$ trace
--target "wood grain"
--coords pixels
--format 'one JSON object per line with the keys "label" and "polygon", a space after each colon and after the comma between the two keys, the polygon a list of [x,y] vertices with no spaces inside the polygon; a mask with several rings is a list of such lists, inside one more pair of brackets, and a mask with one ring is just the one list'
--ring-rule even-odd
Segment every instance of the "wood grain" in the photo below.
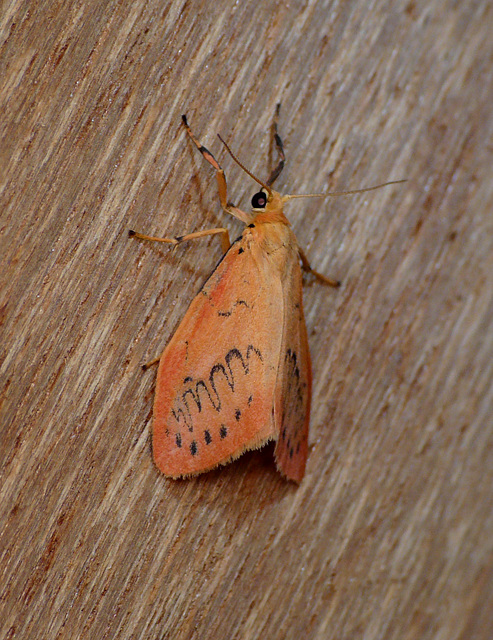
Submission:
{"label": "wood grain", "polygon": [[[450,0],[241,2],[169,1],[24,3],[6,0],[0,16],[1,248],[1,495],[0,638],[88,638],[461,639],[490,639],[493,626],[493,229],[492,132],[493,72],[492,5],[486,0],[457,3]],[[278,187],[292,193],[358,188],[404,177],[408,183],[357,196],[292,203],[287,214],[314,267],[344,283],[336,292],[310,282],[304,291],[315,379],[307,477],[298,489],[275,473],[271,449],[249,454],[222,470],[188,481],[166,481],[151,461],[150,434],[154,375],[139,368],[163,349],[195,293],[221,255],[217,237],[171,250],[127,239],[128,228],[154,234],[178,234],[223,224],[213,173],[194,152],[179,123],[185,111],[195,132],[224,162],[233,199],[246,207],[255,187],[227,157],[214,134],[221,132],[248,168],[267,176],[270,123],[278,100],[288,162]],[[242,226],[228,219],[233,238]]]}

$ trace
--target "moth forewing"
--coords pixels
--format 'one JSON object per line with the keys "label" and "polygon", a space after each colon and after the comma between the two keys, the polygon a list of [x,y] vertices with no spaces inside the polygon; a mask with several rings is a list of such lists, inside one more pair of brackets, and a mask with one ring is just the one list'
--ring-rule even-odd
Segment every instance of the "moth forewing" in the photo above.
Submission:
{"label": "moth forewing", "polygon": [[297,248],[293,234],[294,243],[285,264],[285,274],[283,284],[283,316],[281,349],[276,387],[275,413],[278,436],[275,451],[276,464],[281,473],[291,480],[300,482],[304,475],[308,450],[308,436],[310,415],[312,376],[311,375],[311,364],[302,297],[302,276]]}
{"label": "moth forewing", "polygon": [[246,450],[256,448],[277,436],[272,411],[281,340],[278,328],[282,322],[282,308],[277,304],[283,292],[279,276],[274,279],[259,244],[254,239],[250,229],[246,229],[241,239],[233,245],[195,298],[161,358],[158,371],[154,409],[153,436],[153,454],[157,466],[168,476],[179,477],[203,472],[234,459]]}

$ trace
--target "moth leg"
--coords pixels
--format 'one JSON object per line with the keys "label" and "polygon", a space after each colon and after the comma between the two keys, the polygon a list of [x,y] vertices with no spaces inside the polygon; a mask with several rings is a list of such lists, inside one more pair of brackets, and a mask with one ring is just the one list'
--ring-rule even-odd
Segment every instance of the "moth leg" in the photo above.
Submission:
{"label": "moth leg", "polygon": [[224,253],[229,249],[231,245],[228,230],[224,228],[214,228],[216,229],[203,230],[187,234],[182,236],[178,236],[171,238],[160,238],[146,235],[130,230],[129,232],[129,237],[133,237],[144,240],[167,243],[176,246],[184,242],[212,235],[221,234],[221,246]]}
{"label": "moth leg", "polygon": [[329,278],[323,275],[312,269],[306,255],[301,248],[298,247],[299,253],[301,259],[302,265],[303,270],[314,275],[318,279],[322,282],[328,285],[336,288],[340,286],[340,281]]}
{"label": "moth leg", "polygon": [[278,131],[278,123],[280,111],[280,103],[277,103],[276,109],[272,126],[272,133],[271,148],[272,146],[272,140],[275,144],[279,155],[279,160],[277,166],[272,169],[269,177],[266,183],[268,186],[272,186],[283,170],[285,163],[285,157],[283,143]]}
{"label": "moth leg", "polygon": [[227,185],[224,170],[209,150],[199,142],[192,132],[187,121],[186,115],[182,115],[182,120],[188,134],[195,145],[206,161],[213,166],[216,171],[216,177],[221,205],[224,211],[236,218],[246,223],[251,223],[251,215],[242,211],[227,199]]}
{"label": "moth leg", "polygon": [[[176,246],[183,242],[211,235],[221,234],[221,241],[222,249],[225,254],[231,245],[228,230],[224,228],[216,228],[218,229],[203,230],[172,238],[160,238],[146,235],[130,230],[129,232],[129,237],[133,237],[144,240],[167,243]],[[141,366],[144,371],[145,371],[155,364],[159,363],[161,356],[159,356]]]}
{"label": "moth leg", "polygon": [[159,363],[161,356],[159,356],[148,362],[142,365],[142,369],[145,371],[151,367]]}

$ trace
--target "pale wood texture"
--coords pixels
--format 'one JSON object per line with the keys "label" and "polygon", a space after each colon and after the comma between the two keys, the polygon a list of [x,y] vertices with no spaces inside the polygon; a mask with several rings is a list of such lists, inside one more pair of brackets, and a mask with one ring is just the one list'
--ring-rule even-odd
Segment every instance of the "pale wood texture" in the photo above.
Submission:
{"label": "pale wood texture", "polygon": [[[0,637],[29,639],[128,638],[411,639],[490,639],[493,627],[493,231],[492,130],[493,21],[491,0],[456,2],[450,0],[258,2],[158,2],[7,2],[1,6],[1,110],[1,505]],[[179,122],[185,110],[196,134],[225,162],[232,198],[246,207],[256,186],[228,159],[215,135],[219,131],[251,169],[266,177],[270,124],[278,100],[288,162],[277,186],[287,192],[349,189],[405,177],[408,183],[355,197],[293,202],[287,213],[315,269],[344,281],[338,292],[311,281],[304,293],[314,372],[311,447],[305,479],[299,488],[282,480],[275,471],[271,449],[247,455],[224,469],[187,481],[166,481],[151,463],[150,436],[154,374],[139,367],[162,350],[193,297],[221,254],[218,238],[199,240],[174,250],[127,239],[128,228],[152,234],[177,234],[227,224],[235,238],[242,225],[221,215],[212,171],[193,149]]]}

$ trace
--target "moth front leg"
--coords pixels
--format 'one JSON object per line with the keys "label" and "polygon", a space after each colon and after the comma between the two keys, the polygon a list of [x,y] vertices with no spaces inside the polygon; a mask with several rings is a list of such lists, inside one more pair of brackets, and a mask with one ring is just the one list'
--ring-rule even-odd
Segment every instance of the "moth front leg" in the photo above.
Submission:
{"label": "moth front leg", "polygon": [[216,176],[220,200],[223,210],[238,219],[247,224],[251,222],[251,218],[250,214],[244,212],[238,208],[231,202],[228,201],[227,192],[227,185],[224,170],[211,152],[204,146],[200,143],[191,130],[187,120],[186,115],[182,115],[182,120],[188,134],[194,144],[207,162],[213,166],[216,171]]}
{"label": "moth front leg", "polygon": [[[280,103],[277,103],[276,110],[272,126],[271,151],[273,144],[275,144],[279,158],[277,165],[273,167],[266,183],[268,186],[272,186],[281,173],[284,167],[286,158],[285,156],[283,143],[278,131],[278,123],[280,111]],[[272,150],[269,155],[270,159],[272,155]]]}

